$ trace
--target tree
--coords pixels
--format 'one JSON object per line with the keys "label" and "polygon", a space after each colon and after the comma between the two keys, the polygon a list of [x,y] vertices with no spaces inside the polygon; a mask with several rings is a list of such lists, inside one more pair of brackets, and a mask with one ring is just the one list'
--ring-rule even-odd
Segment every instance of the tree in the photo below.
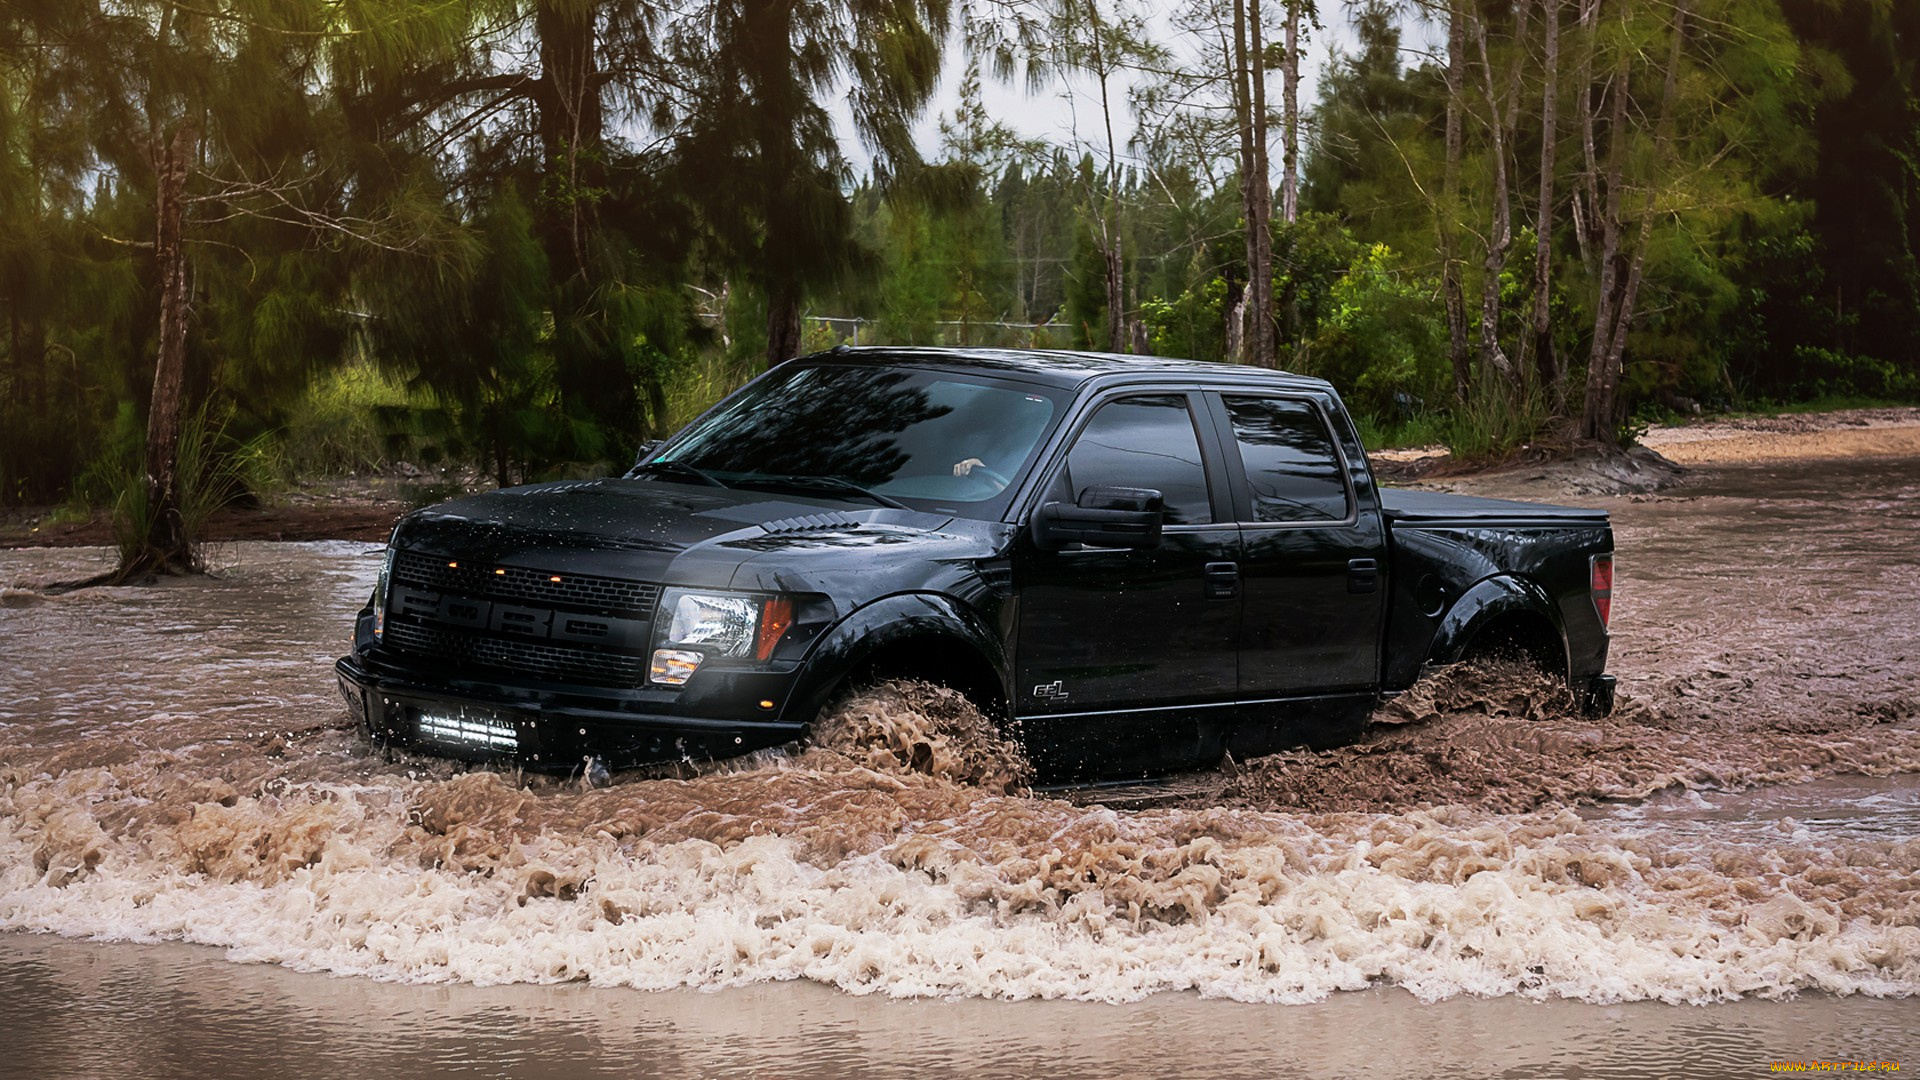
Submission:
{"label": "tree", "polygon": [[[1553,415],[1563,416],[1567,405],[1564,372],[1558,357],[1551,326],[1552,268],[1558,127],[1559,31],[1562,0],[1543,0],[1543,36],[1541,128],[1539,162],[1539,186],[1534,226],[1536,241],[1530,337],[1522,340],[1533,353],[1538,382],[1547,389]],[[1591,5],[1598,0],[1582,0]]]}
{"label": "tree", "polygon": [[1836,317],[1810,346],[1876,358],[1920,377],[1920,5],[1909,3],[1836,3],[1831,0],[1782,0],[1783,14],[1797,35],[1829,63],[1844,69],[1844,85],[1816,109],[1813,127],[1820,148],[1812,173],[1793,186],[1797,197],[1815,206],[1812,228],[1819,249],[1809,255],[1825,268],[1822,300]]}
{"label": "tree", "polygon": [[679,22],[673,41],[674,56],[692,80],[678,146],[681,185],[697,201],[722,257],[757,285],[766,303],[766,363],[777,364],[799,354],[801,313],[807,295],[873,269],[873,258],[852,239],[850,206],[843,185],[847,167],[824,102],[830,93],[845,92],[859,136],[872,154],[881,186],[919,164],[910,128],[936,86],[949,11],[944,0],[850,0],[842,4],[803,3],[799,0],[716,0]]}
{"label": "tree", "polygon": [[[1240,119],[1240,172],[1243,208],[1246,224],[1248,277],[1247,281],[1245,355],[1249,363],[1272,368],[1276,363],[1272,270],[1272,204],[1268,150],[1265,51],[1260,0],[1234,0],[1235,107]],[[1289,33],[1294,27],[1289,6]]]}
{"label": "tree", "polygon": [[1506,77],[1497,84],[1494,62],[1488,44],[1487,19],[1478,13],[1468,12],[1477,51],[1487,112],[1486,129],[1490,136],[1488,152],[1492,164],[1493,198],[1483,267],[1479,349],[1483,374],[1511,381],[1515,372],[1500,342],[1501,280],[1513,242],[1510,154],[1517,130],[1522,74],[1530,6],[1529,0],[1519,0],[1513,6],[1514,22]]}
{"label": "tree", "polygon": [[1434,210],[1442,267],[1443,300],[1449,336],[1449,351],[1456,405],[1465,406],[1471,377],[1470,372],[1459,222],[1463,162],[1467,24],[1466,0],[1448,0],[1446,11],[1448,35],[1446,73],[1445,169],[1440,200]]}
{"label": "tree", "polygon": [[188,6],[162,0],[101,0],[82,9],[53,7],[36,13],[38,46],[90,94],[92,106],[87,164],[144,184],[152,202],[152,240],[126,242],[150,253],[156,324],[136,541],[124,549],[117,577],[198,570],[200,561],[182,504],[191,479],[180,474],[182,423],[189,410],[189,337],[196,302],[191,277],[189,206],[208,207],[206,216],[219,221],[258,212],[262,199],[298,210],[293,194],[303,182],[297,159],[272,160],[272,180],[248,169],[260,163],[249,144],[258,110],[307,97],[326,32],[323,12],[314,5],[288,4],[263,12],[230,3]]}

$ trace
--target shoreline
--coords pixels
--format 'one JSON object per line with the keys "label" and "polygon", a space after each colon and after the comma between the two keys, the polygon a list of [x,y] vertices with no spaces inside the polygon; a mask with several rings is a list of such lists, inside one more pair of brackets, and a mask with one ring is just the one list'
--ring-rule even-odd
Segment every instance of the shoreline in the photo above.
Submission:
{"label": "shoreline", "polygon": [[[1646,493],[1677,485],[1689,470],[1798,461],[1920,457],[1920,407],[1889,407],[1817,413],[1720,417],[1648,428],[1628,454],[1621,458],[1525,459],[1434,475],[1434,468],[1452,460],[1442,447],[1374,451],[1370,458],[1384,482],[1533,497]],[[298,483],[295,490],[258,507],[225,507],[209,518],[203,542],[348,540],[377,542],[385,540],[395,522],[415,504],[398,496],[405,476],[386,478],[325,478]],[[51,521],[59,507],[29,507],[0,512],[0,549],[113,546],[116,540],[108,511],[98,510],[82,520]]]}

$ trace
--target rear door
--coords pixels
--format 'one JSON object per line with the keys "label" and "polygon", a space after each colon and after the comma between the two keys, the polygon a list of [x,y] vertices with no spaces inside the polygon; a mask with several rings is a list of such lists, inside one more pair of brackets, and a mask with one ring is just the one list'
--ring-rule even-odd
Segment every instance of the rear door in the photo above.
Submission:
{"label": "rear door", "polygon": [[1279,730],[1299,720],[1338,719],[1370,704],[1378,680],[1380,636],[1386,591],[1384,525],[1377,511],[1361,505],[1347,459],[1335,439],[1326,402],[1314,396],[1225,389],[1208,395],[1227,454],[1235,514],[1242,538],[1243,605],[1238,686],[1243,702],[1290,702],[1248,713],[1272,724],[1274,739],[1299,735]]}

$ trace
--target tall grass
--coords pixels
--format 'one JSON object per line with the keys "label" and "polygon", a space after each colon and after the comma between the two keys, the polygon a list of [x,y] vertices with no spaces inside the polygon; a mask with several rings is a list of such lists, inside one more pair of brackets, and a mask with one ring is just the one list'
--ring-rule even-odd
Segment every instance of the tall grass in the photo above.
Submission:
{"label": "tall grass", "polygon": [[390,435],[380,418],[395,411],[412,412],[432,404],[410,389],[402,379],[364,361],[329,371],[315,379],[291,414],[278,442],[291,475],[335,475],[376,471],[389,465]]}
{"label": "tall grass", "polygon": [[215,419],[204,406],[183,420],[176,467],[176,498],[180,533],[189,543],[187,565],[177,566],[167,554],[150,546],[159,509],[152,504],[143,464],[124,464],[112,481],[112,519],[121,575],[160,569],[198,571],[204,568],[199,549],[208,520],[216,511],[270,485],[276,472],[271,436],[263,434],[242,443],[228,436],[225,419]]}
{"label": "tall grass", "polygon": [[733,358],[717,350],[704,350],[672,369],[665,382],[667,412],[660,435],[671,434],[752,378],[755,372],[751,361]]}
{"label": "tall grass", "polygon": [[1506,380],[1483,375],[1474,381],[1466,400],[1439,420],[1441,439],[1456,458],[1472,460],[1499,457],[1539,437],[1550,417],[1544,395],[1534,386],[1515,386]]}
{"label": "tall grass", "polygon": [[1445,420],[1441,414],[1422,411],[1402,419],[1386,420],[1372,414],[1358,415],[1355,419],[1363,444],[1369,450],[1416,448],[1445,444]]}

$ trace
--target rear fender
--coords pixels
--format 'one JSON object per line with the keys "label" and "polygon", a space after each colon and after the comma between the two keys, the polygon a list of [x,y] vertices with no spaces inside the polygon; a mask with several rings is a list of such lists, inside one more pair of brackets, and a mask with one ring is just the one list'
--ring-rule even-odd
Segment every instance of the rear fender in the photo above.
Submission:
{"label": "rear fender", "polygon": [[[937,594],[911,593],[886,597],[861,607],[830,629],[810,652],[804,676],[791,700],[790,718],[810,723],[829,699],[884,651],[910,643],[929,652],[929,667],[945,666],[934,654],[943,649],[962,650],[943,659],[957,667],[989,668],[1001,702],[1011,701],[1005,644],[976,612],[949,597]],[[989,702],[976,702],[985,709]]]}
{"label": "rear fender", "polygon": [[1502,617],[1517,614],[1537,616],[1550,626],[1557,637],[1561,657],[1568,656],[1566,632],[1557,607],[1545,590],[1530,580],[1507,575],[1499,575],[1480,580],[1458,598],[1443,617],[1434,637],[1428,660],[1429,664],[1448,664],[1462,659],[1480,631]]}

